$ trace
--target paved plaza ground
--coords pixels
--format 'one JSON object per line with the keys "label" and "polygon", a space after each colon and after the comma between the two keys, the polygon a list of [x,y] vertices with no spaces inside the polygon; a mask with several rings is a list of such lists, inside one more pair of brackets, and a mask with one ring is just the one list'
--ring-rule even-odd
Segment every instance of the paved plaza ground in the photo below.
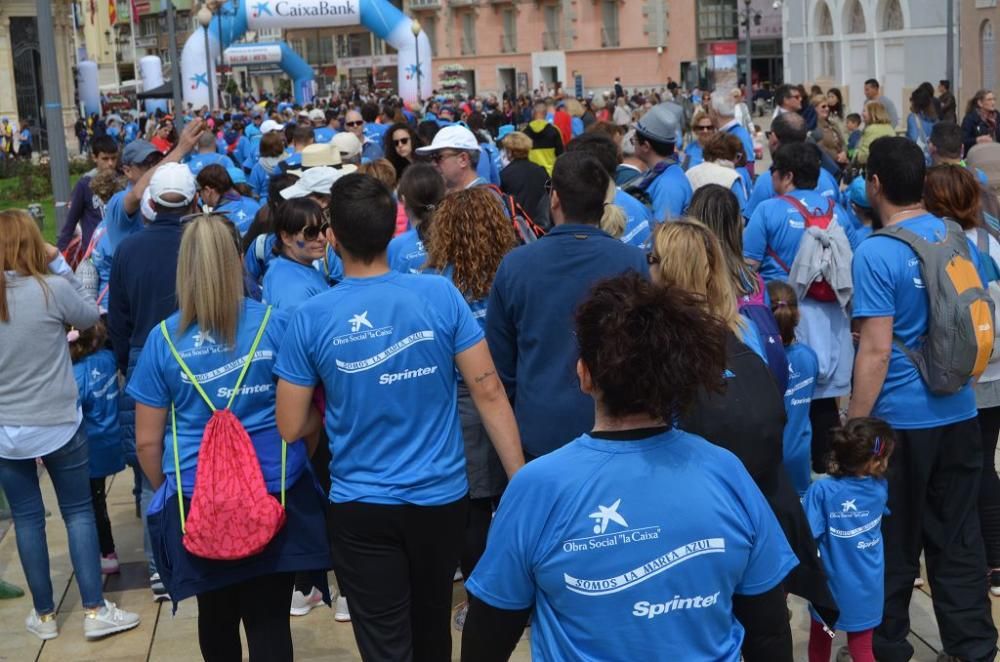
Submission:
{"label": "paved plaza ground", "polygon": [[[143,560],[140,523],[135,517],[131,488],[131,472],[122,472],[109,483],[108,504],[122,569],[121,575],[106,578],[106,596],[124,608],[141,614],[142,622],[136,630],[94,642],[85,641],[82,631],[82,612],[78,590],[72,576],[65,533],[50,482],[44,472],[41,479],[46,507],[53,512],[48,521],[47,531],[61,635],[53,640],[43,643],[24,629],[24,618],[31,608],[30,598],[0,601],[0,660],[15,662],[45,661],[52,662],[138,662],[142,661],[185,662],[200,659],[197,638],[197,605],[193,599],[181,603],[176,616],[171,616],[170,605],[152,603]],[[321,608],[304,617],[291,619],[296,661],[338,661],[359,660],[350,625],[334,622],[331,609]],[[917,662],[934,662],[940,645],[929,595],[923,590],[916,590],[912,604],[913,634]],[[25,582],[17,556],[14,535],[7,520],[0,523],[0,577],[23,587]],[[795,601],[791,604],[796,660],[805,660],[808,634],[808,617],[803,602]],[[530,660],[528,640],[519,643],[513,661]],[[455,583],[455,604],[465,599],[461,583]],[[1000,602],[994,601],[994,620],[1000,623]],[[458,659],[460,635],[455,631],[454,659]]]}

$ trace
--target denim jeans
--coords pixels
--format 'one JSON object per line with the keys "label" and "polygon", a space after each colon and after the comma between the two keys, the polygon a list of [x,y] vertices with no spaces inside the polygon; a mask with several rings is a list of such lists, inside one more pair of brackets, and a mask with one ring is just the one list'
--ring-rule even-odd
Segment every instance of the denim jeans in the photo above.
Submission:
{"label": "denim jeans", "polygon": [[[82,425],[72,439],[60,448],[42,458],[53,484],[62,516],[67,530],[70,556],[84,607],[91,608],[103,605],[102,580],[98,539],[89,486],[88,446]],[[32,597],[35,610],[41,615],[55,611],[45,528],[45,510],[40,489],[35,460],[10,460],[0,458],[0,483],[7,495],[13,515],[16,542],[21,563]]]}

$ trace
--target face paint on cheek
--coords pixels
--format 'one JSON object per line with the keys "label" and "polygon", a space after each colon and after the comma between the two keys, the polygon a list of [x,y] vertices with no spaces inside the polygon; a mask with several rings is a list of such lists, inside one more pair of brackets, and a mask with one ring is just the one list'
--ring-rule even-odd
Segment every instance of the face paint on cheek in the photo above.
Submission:
{"label": "face paint on cheek", "polygon": [[296,240],[296,245],[299,249],[303,249],[306,247],[306,243],[307,242],[303,241]]}

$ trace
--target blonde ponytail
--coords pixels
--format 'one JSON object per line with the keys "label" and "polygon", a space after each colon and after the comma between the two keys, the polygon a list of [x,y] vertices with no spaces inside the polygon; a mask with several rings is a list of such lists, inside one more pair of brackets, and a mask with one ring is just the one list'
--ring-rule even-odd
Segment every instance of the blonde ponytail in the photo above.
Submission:
{"label": "blonde ponytail", "polygon": [[613,177],[609,183],[604,203],[603,213],[600,222],[600,228],[613,237],[619,238],[624,234],[626,226],[627,218],[623,209],[619,206],[614,204],[617,189]]}

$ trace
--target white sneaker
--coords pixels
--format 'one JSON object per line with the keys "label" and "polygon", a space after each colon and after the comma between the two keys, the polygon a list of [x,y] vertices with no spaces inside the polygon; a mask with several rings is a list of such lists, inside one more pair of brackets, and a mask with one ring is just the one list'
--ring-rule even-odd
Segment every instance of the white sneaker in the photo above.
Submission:
{"label": "white sneaker", "polygon": [[33,634],[43,640],[48,640],[56,638],[59,634],[58,630],[58,626],[55,619],[55,612],[41,616],[33,609],[29,614],[25,621],[26,629]]}
{"label": "white sneaker", "polygon": [[87,639],[95,639],[134,628],[141,622],[138,614],[119,609],[113,602],[105,600],[104,606],[99,609],[86,611],[84,618],[84,634]]}
{"label": "white sneaker", "polygon": [[314,586],[308,596],[297,590],[293,590],[290,611],[291,616],[302,616],[306,615],[315,607],[319,606],[323,601],[322,593],[317,589]]}
{"label": "white sneaker", "polygon": [[453,582],[458,582],[463,580],[463,574],[460,568],[457,568],[454,574],[453,578]]}
{"label": "white sneaker", "polygon": [[102,555],[101,558],[101,568],[102,574],[108,575],[109,574],[118,574],[120,571],[120,564],[116,553],[114,552],[106,556]]}
{"label": "white sneaker", "polygon": [[336,622],[350,622],[351,618],[349,610],[347,598],[342,595],[338,595],[334,617]]}
{"label": "white sneaker", "polygon": [[914,588],[919,588],[924,586],[925,582],[923,578],[919,576],[918,575],[915,579],[913,584]]}

